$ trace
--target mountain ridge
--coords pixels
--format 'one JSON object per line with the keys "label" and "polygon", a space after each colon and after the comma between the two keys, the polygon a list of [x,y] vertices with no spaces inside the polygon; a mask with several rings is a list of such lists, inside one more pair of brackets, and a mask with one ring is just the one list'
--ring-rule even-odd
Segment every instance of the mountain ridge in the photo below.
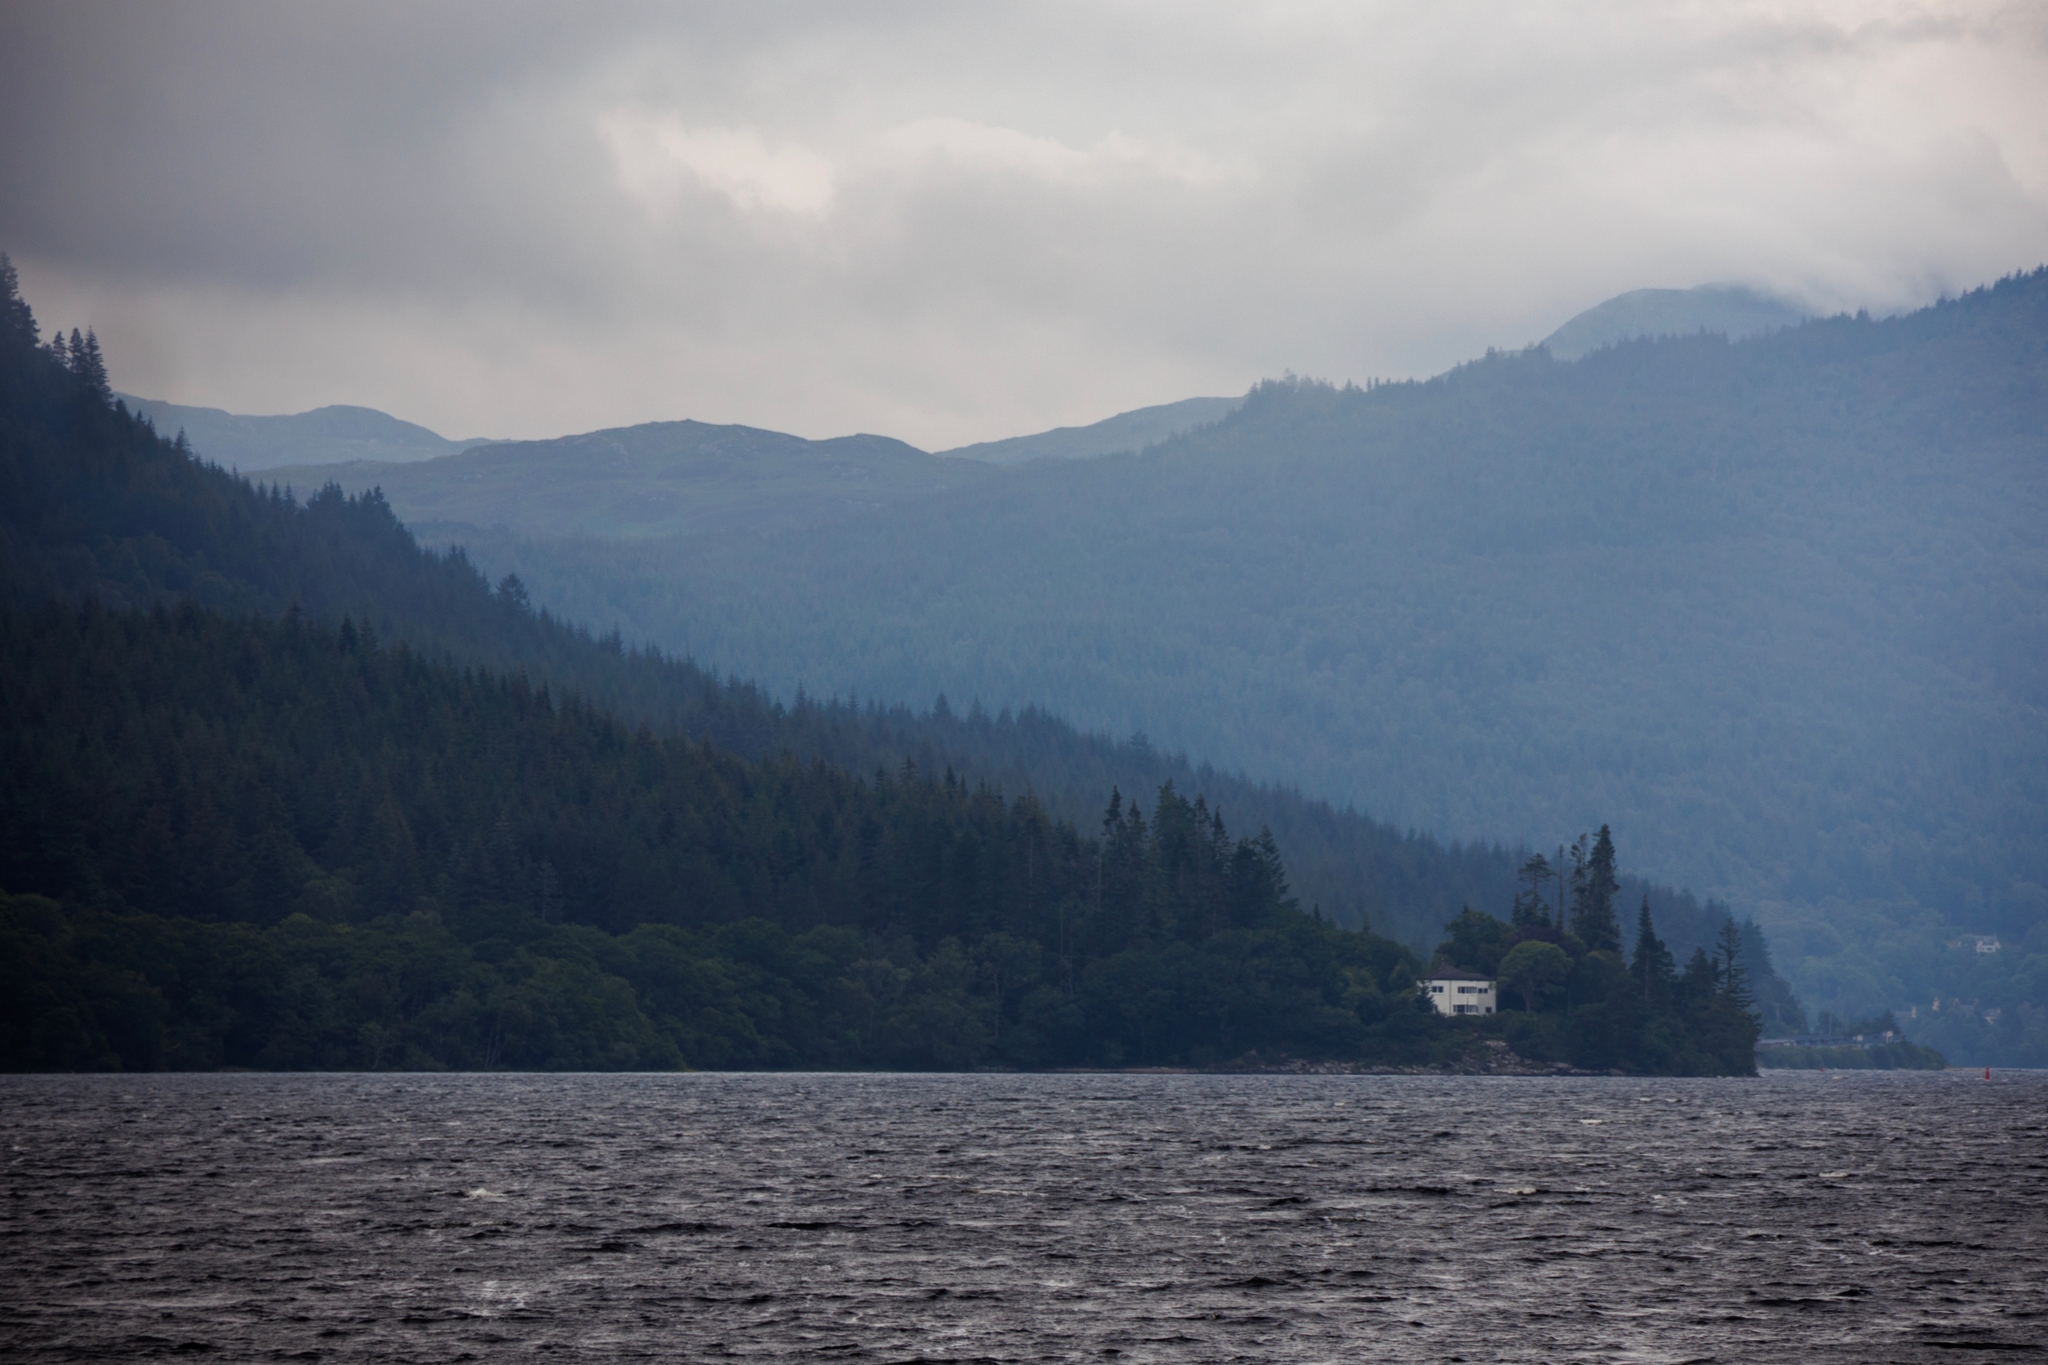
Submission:
{"label": "mountain ridge", "polygon": [[[314,473],[332,466],[420,462],[492,444],[547,444],[674,424],[662,421],[541,439],[447,438],[423,426],[362,405],[333,404],[295,414],[252,415],[119,393],[115,395],[167,433],[182,429],[201,456],[249,472],[289,468],[295,473]],[[1796,324],[1810,314],[1792,301],[1742,285],[1708,284],[1684,290],[1649,288],[1627,291],[1580,311],[1540,343],[1564,360],[1625,340],[1706,331],[1735,339]],[[1093,423],[1067,426],[924,453],[996,464],[1015,464],[1043,458],[1074,459],[1137,451],[1226,417],[1245,401],[1240,397],[1193,397],[1124,411]],[[778,436],[783,434],[743,424],[701,424]]]}
{"label": "mountain ridge", "polygon": [[542,441],[507,441],[406,465],[352,464],[265,470],[266,480],[312,489],[333,481],[354,494],[378,487],[407,523],[457,522],[499,527],[531,535],[645,537],[735,529],[775,532],[821,525],[994,474],[987,463],[932,455],[892,438],[862,434],[814,441],[765,429],[684,419],[608,429]]}
{"label": "mountain ridge", "polygon": [[255,472],[289,464],[328,464],[364,461],[411,464],[491,443],[491,437],[451,440],[425,427],[372,408],[345,404],[328,405],[296,414],[269,416],[236,414],[217,408],[190,406],[125,394],[114,395],[167,434],[183,431],[192,447],[202,456],[226,467]]}
{"label": "mountain ridge", "polygon": [[1078,459],[1143,449],[1202,425],[1220,420],[1243,403],[1243,398],[1197,397],[1130,410],[1092,424],[1054,428],[1046,431],[959,447],[937,453],[946,456],[975,459],[997,464],[1015,464],[1038,459]]}

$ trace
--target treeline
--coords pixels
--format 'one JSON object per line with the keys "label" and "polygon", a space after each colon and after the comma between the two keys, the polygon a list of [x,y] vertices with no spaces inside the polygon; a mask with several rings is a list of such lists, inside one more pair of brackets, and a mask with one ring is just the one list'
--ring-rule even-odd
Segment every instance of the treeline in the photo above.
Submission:
{"label": "treeline", "polygon": [[1851,1022],[1843,1022],[1824,1012],[1820,1022],[1820,1036],[1789,1045],[1777,1045],[1758,1049],[1759,1068],[1788,1070],[1945,1070],[1947,1058],[1937,1049],[1906,1040],[1899,1020],[1889,1010],[1881,1015]]}
{"label": "treeline", "polygon": [[1271,835],[1235,839],[1205,800],[1162,789],[1149,817],[1114,793],[1099,835],[1084,837],[1033,800],[908,767],[863,778],[789,758],[754,765],[684,737],[659,738],[520,679],[457,669],[375,641],[363,625],[229,618],[190,606],[139,612],[52,603],[34,611],[0,606],[0,752],[11,779],[0,798],[0,884],[15,892],[6,928],[9,1066],[905,1066],[1215,1064],[1250,1052],[1321,1056],[1428,1051],[1431,1027],[1414,1010],[1412,957],[1394,942],[1321,923],[1294,903]]}
{"label": "treeline", "polygon": [[1595,838],[1582,838],[1570,848],[1568,871],[1539,854],[1525,862],[1509,921],[1467,908],[1449,927],[1436,966],[1481,974],[1498,980],[1503,1012],[1513,1000],[1522,1010],[1495,1015],[1494,1026],[1519,1054],[1536,1060],[1564,1059],[1581,1068],[1667,1075],[1754,1075],[1760,1027],[1743,930],[1731,919],[1723,919],[1714,952],[1697,947],[1682,969],[1656,931],[1648,897],[1638,906],[1632,952],[1626,956],[1616,906],[1621,886],[1611,832],[1603,825]]}

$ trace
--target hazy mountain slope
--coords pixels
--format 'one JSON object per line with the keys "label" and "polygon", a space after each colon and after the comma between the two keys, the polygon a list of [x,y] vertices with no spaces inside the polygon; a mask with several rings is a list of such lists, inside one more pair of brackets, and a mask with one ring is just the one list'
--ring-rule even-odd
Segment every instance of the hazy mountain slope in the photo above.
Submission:
{"label": "hazy mountain slope", "polygon": [[1578,314],[1554,331],[1542,344],[1558,359],[1577,359],[1597,349],[1631,339],[1690,335],[1701,331],[1737,340],[1797,325],[1808,315],[1802,308],[1786,300],[1736,285],[1705,285],[1686,290],[1644,289],[1624,293]]}
{"label": "hazy mountain slope", "polygon": [[[1833,319],[1734,344],[1708,337],[1629,343],[1565,365],[1543,352],[1495,356],[1432,381],[1363,391],[1268,385],[1224,422],[1142,455],[1031,464],[903,512],[801,536],[685,543],[520,545],[477,539],[478,555],[528,574],[539,597],[587,619],[619,620],[719,667],[744,665],[771,683],[899,698],[928,691],[1048,707],[1094,729],[1130,730],[1456,837],[1570,834],[1605,819],[1620,831],[1633,866],[1758,906],[1778,929],[1779,962],[1814,1005],[1847,1014],[1944,995],[2040,1005],[2048,992],[2022,965],[2048,950],[2048,715],[2048,273],[2039,272],[1897,320]],[[2028,945],[1995,963],[1941,948],[1960,926]]]}
{"label": "hazy mountain slope", "polygon": [[1070,459],[1141,450],[1193,428],[1220,420],[1240,405],[1243,399],[1198,397],[1129,411],[1090,425],[1058,428],[1035,434],[975,444],[944,451],[943,455],[1000,464],[1014,464],[1042,458]]}
{"label": "hazy mountain slope", "polygon": [[428,460],[487,443],[486,439],[449,440],[423,427],[366,407],[334,405],[294,415],[252,416],[121,395],[130,409],[147,418],[166,436],[183,430],[192,448],[201,456],[223,466],[251,472],[291,465],[321,465],[361,461],[404,463]]}
{"label": "hazy mountain slope", "polygon": [[863,435],[816,441],[745,427],[677,421],[608,430],[545,441],[509,442],[405,466],[364,464],[276,469],[265,478],[307,490],[333,480],[352,493],[377,487],[409,524],[452,520],[542,534],[636,537],[746,530],[769,533],[819,525],[987,479],[994,473],[985,463],[932,456],[889,438]]}
{"label": "hazy mountain slope", "polygon": [[325,490],[302,504],[177,451],[145,423],[82,390],[22,324],[18,338],[0,327],[0,593],[29,604],[51,593],[121,608],[187,600],[222,611],[276,616],[297,607],[313,620],[366,619],[383,639],[407,642],[428,655],[513,673],[577,694],[656,734],[684,734],[750,760],[790,752],[859,773],[896,772],[909,759],[924,771],[998,783],[1012,795],[1034,787],[1054,814],[1092,831],[1112,785],[1149,810],[1167,781],[1223,810],[1234,830],[1274,829],[1302,900],[1349,925],[1364,919],[1424,952],[1462,904],[1504,907],[1512,893],[1513,858],[1500,847],[1450,847],[1279,788],[1261,786],[1137,745],[1084,734],[1040,711],[994,717],[800,700],[786,707],[747,682],[589,635],[529,606],[515,582],[492,590],[467,559],[424,552],[381,498]]}

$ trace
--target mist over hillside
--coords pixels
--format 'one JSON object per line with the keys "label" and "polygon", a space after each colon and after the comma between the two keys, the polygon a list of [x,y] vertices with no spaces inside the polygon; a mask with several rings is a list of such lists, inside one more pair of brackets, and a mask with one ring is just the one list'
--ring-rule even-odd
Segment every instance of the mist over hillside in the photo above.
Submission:
{"label": "mist over hillside", "polygon": [[1792,301],[1737,285],[1704,285],[1689,289],[1640,289],[1620,294],[1572,317],[1540,343],[1558,359],[1573,360],[1624,341],[1705,333],[1735,341],[1797,325],[1810,314]]}
{"label": "mist over hillside", "polygon": [[1565,364],[1546,351],[1493,355],[1431,381],[1356,389],[1268,383],[1226,420],[1143,454],[1029,465],[863,521],[796,535],[540,544],[449,528],[494,572],[515,566],[542,599],[577,619],[618,623],[719,668],[745,667],[776,688],[1040,704],[1091,729],[1131,732],[1452,838],[1549,837],[1607,820],[1629,833],[1634,866],[1756,908],[1778,935],[1780,959],[1811,1004],[1845,1013],[1947,996],[2041,1002],[2048,988],[1946,945],[1966,929],[2030,943],[2048,914],[2047,626],[2041,609],[2047,512],[2048,274],[2036,272],[1899,319],[1834,318],[1734,343],[1710,335],[1625,343]]}

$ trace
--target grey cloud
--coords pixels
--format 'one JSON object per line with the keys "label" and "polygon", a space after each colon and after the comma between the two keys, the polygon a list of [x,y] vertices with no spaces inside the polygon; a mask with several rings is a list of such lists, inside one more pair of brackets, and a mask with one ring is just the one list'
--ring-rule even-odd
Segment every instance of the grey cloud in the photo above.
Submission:
{"label": "grey cloud", "polygon": [[[71,308],[107,337],[124,388],[251,411],[362,401],[450,431],[528,434],[685,414],[827,434],[864,427],[942,446],[1243,385],[1284,368],[1343,377],[1422,371],[1544,334],[1577,308],[1627,288],[1743,278],[1832,304],[1899,305],[2048,258],[2048,22],[2024,6],[1815,4],[1788,7],[1211,5],[833,6],[90,4],[15,6],[0,21],[0,234],[49,321]],[[640,182],[621,158],[621,118],[651,129]]]}

